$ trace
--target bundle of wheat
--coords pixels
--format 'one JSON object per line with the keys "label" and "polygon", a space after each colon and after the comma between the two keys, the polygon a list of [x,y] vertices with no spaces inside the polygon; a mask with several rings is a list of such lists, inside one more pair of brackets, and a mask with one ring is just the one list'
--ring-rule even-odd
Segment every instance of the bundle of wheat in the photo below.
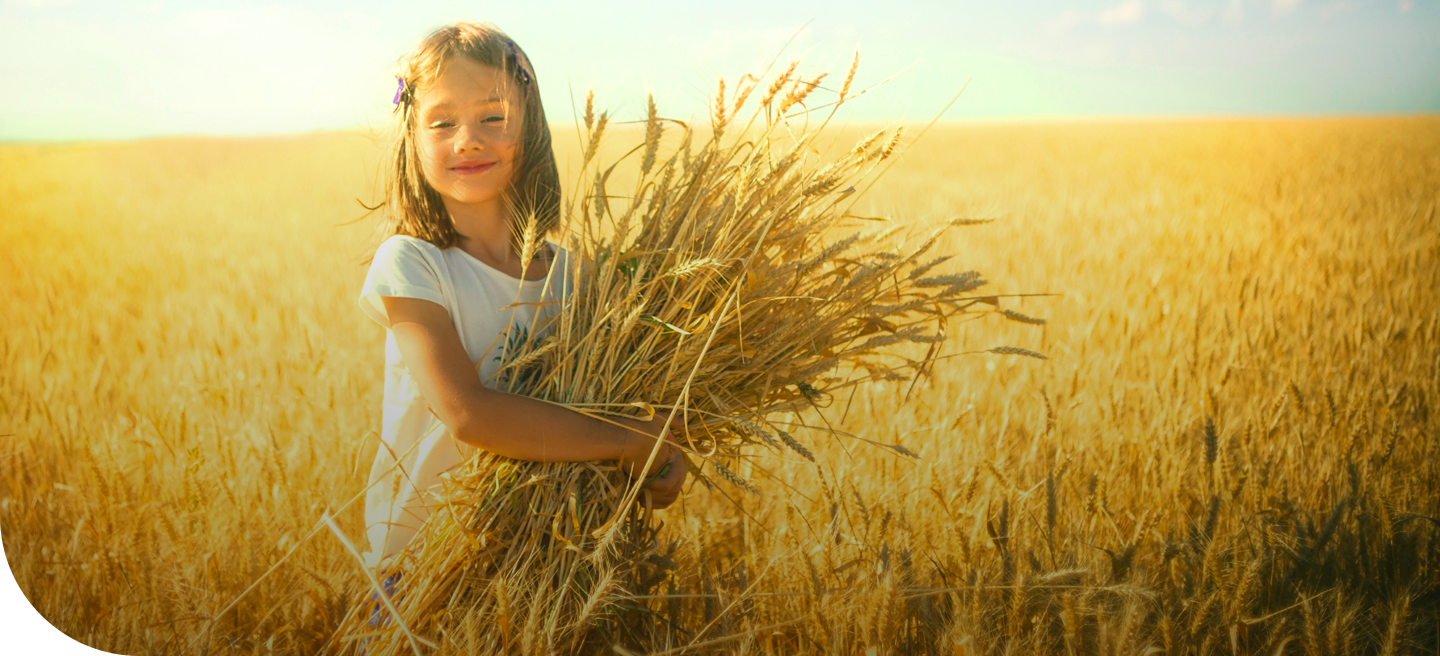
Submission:
{"label": "bundle of wheat", "polygon": [[[617,164],[602,165],[597,154],[609,120],[587,98],[583,190],[570,196],[567,243],[579,285],[571,299],[548,324],[531,330],[490,384],[599,417],[626,415],[666,420],[703,483],[757,489],[736,472],[735,462],[759,449],[788,450],[813,461],[814,455],[777,416],[820,405],[835,392],[869,381],[914,378],[939,356],[948,319],[993,299],[970,295],[985,282],[977,272],[931,275],[951,257],[927,255],[945,228],[974,222],[961,219],[921,236],[898,224],[864,232],[848,208],[902,145],[902,129],[880,130],[829,163],[812,154],[829,118],[809,124],[807,104],[824,76],[804,80],[792,65],[762,90],[747,124],[733,122],[761,81],[748,75],[731,97],[721,82],[703,144],[689,125],[660,118],[651,99],[644,141],[625,157],[639,169],[632,193],[620,197],[607,190]],[[593,640],[621,640],[615,596],[640,594],[665,576],[641,485],[602,463],[520,463],[481,452],[448,478],[441,505],[395,567],[405,572],[393,599],[398,621],[369,624],[369,605],[354,611],[341,632],[363,639],[369,654],[409,653],[418,635],[484,653],[574,653]],[[853,64],[828,112],[850,98]],[[531,230],[524,237],[525,261],[539,242]],[[662,138],[667,125],[679,130],[679,140]],[[879,445],[912,456],[899,445]]]}

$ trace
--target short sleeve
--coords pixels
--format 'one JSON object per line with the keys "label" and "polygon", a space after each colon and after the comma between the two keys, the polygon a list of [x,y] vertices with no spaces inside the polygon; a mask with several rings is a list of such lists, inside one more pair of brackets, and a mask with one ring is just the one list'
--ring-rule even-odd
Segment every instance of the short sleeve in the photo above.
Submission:
{"label": "short sleeve", "polygon": [[359,297],[359,304],[367,316],[386,328],[390,325],[381,297],[385,296],[423,299],[445,306],[440,280],[439,261],[424,247],[429,245],[418,239],[402,236],[393,236],[380,245],[375,254],[368,271]]}

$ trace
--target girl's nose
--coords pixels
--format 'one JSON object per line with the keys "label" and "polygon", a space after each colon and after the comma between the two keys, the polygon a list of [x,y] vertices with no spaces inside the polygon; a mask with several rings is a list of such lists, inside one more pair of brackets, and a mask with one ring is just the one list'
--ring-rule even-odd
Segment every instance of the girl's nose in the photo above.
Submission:
{"label": "girl's nose", "polygon": [[484,144],[480,136],[481,132],[476,125],[466,123],[459,126],[456,133],[454,143],[454,149],[456,153],[472,150],[477,150],[483,148]]}

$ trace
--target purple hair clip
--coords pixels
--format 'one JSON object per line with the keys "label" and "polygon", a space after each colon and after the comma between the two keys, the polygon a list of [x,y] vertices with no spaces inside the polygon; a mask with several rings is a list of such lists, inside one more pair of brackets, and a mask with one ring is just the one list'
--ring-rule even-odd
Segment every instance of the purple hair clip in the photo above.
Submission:
{"label": "purple hair clip", "polygon": [[397,76],[397,89],[393,99],[392,100],[392,104],[398,107],[402,101],[407,100],[406,95],[406,87],[405,80],[401,77]]}
{"label": "purple hair clip", "polygon": [[533,78],[530,72],[530,68],[528,60],[518,49],[514,42],[510,41],[508,44],[511,58],[515,68],[518,72],[521,79],[527,85],[532,83]]}

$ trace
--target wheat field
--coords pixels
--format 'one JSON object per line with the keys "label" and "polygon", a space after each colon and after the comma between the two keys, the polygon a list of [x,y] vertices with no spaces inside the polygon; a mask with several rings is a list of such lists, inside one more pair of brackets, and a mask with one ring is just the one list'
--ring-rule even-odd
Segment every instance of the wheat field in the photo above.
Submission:
{"label": "wheat field", "polygon": [[[1440,118],[1381,119],[942,125],[922,136],[859,205],[867,215],[914,223],[985,217],[943,245],[962,267],[983,272],[998,307],[1045,323],[1017,322],[995,311],[951,326],[946,358],[920,383],[879,383],[830,401],[822,413],[835,431],[800,431],[817,459],[758,457],[743,472],[763,493],[695,485],[666,512],[656,589],[619,608],[662,638],[641,644],[622,631],[604,636],[608,654],[1440,654]],[[374,200],[380,144],[368,135],[330,134],[298,137],[0,146],[0,305],[0,526],[10,567],[35,608],[75,640],[116,654],[316,654],[350,645],[335,628],[367,591],[357,563],[320,519],[328,510],[352,539],[362,534],[359,504],[380,424],[384,332],[361,314],[355,300],[376,235],[358,202]],[[458,625],[432,637],[442,653],[462,653],[494,626]],[[1049,356],[959,354],[1008,344]],[[562,175],[579,146],[558,128]],[[859,438],[902,445],[921,456],[911,460]],[[846,144],[864,130],[836,134]]]}

